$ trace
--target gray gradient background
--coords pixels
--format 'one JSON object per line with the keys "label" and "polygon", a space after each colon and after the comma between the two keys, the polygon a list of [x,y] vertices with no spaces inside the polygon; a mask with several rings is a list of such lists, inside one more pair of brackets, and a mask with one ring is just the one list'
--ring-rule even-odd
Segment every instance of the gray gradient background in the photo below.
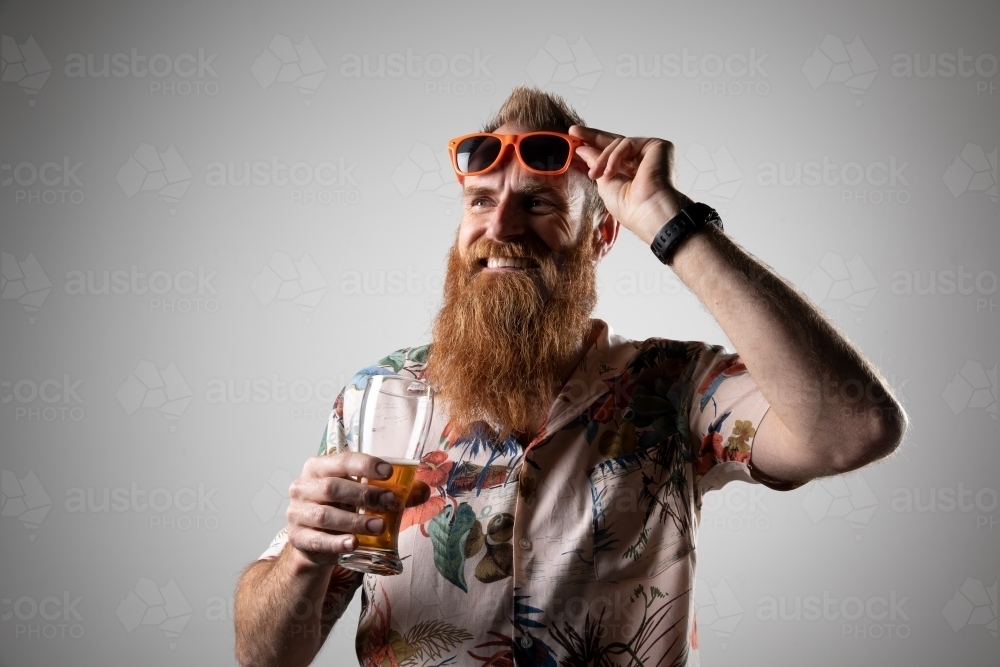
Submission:
{"label": "gray gradient background", "polygon": [[[2,3],[0,33],[20,48],[32,36],[52,70],[35,94],[27,94],[15,67],[0,85],[0,249],[4,254],[0,419],[2,423],[3,515],[0,520],[0,665],[232,665],[231,595],[239,572],[283,525],[288,482],[316,450],[332,396],[355,371],[397,348],[426,341],[458,215],[451,171],[416,164],[422,145],[440,154],[448,137],[477,129],[516,83],[536,84],[566,96],[590,124],[619,134],[664,136],[676,144],[682,190],[721,209],[730,235],[810,295],[900,390],[913,427],[895,458],[844,480],[826,480],[786,494],[735,484],[707,499],[699,545],[699,629],[705,665],[998,665],[996,582],[1000,573],[996,388],[1000,310],[995,150],[1000,136],[1000,3],[772,3],[488,4],[422,0],[404,3]],[[600,316],[631,339],[655,336],[728,343],[709,313],[624,229],[616,249],[600,264]],[[210,184],[211,163],[271,162],[356,165],[342,183],[246,187]],[[75,294],[73,275],[131,269],[214,274],[203,294]],[[217,54],[202,75],[75,77],[66,72],[76,53],[96,59],[134,50],[140,55]],[[767,165],[826,160],[838,165],[903,162],[903,182],[854,184],[766,185]],[[116,177],[140,145],[176,150],[192,177],[179,202]],[[472,73],[461,56],[443,76],[345,77],[342,67],[353,55],[407,53],[424,57],[480,54],[486,66]],[[316,47],[306,69],[326,72],[307,94],[256,62],[277,34]],[[816,66],[820,44],[851,44],[857,36],[878,70],[874,78],[851,88]],[[972,76],[893,76],[894,58],[959,52],[985,60]],[[707,58],[694,76],[622,77],[622,54],[684,53]],[[916,275],[922,285],[960,267],[981,281],[972,294],[909,294],[898,277]],[[353,665],[357,599],[316,662]],[[159,512],[130,501],[100,512],[73,499],[132,487],[154,495]],[[825,595],[838,601],[819,619],[770,619],[768,608]],[[178,371],[165,404],[129,377],[143,364]],[[766,57],[755,75],[711,75],[713,62],[752,51]],[[292,400],[262,392],[246,404],[212,392],[219,386],[274,388],[274,378],[296,388]],[[32,168],[66,159],[80,168],[54,186],[30,178]],[[306,257],[300,276],[287,274],[284,292],[275,292],[265,267]],[[993,160],[974,181],[956,160],[969,143],[966,162],[992,152]],[[31,255],[46,277],[18,278]],[[962,506],[926,504],[965,489]],[[181,593],[161,604],[150,587]],[[411,273],[412,285],[377,281]],[[894,596],[898,607],[890,617],[880,601]],[[705,148],[718,159],[696,166]],[[916,493],[922,512],[902,502]],[[295,302],[296,285],[314,293]],[[872,611],[845,621],[860,604]]]}

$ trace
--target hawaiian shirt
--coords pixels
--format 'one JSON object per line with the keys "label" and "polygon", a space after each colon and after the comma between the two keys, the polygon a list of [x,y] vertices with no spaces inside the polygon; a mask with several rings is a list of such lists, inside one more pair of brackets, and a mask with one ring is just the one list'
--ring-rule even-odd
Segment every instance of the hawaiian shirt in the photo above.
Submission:
{"label": "hawaiian shirt", "polygon": [[[599,319],[600,333],[552,404],[542,430],[526,445],[512,437],[500,443],[478,434],[458,439],[451,434],[445,409],[436,404],[430,432],[436,447],[423,457],[417,476],[433,490],[429,502],[405,510],[398,544],[405,571],[398,576],[371,576],[335,567],[325,604],[340,614],[360,587],[363,600],[355,647],[361,665],[435,666],[698,665],[698,647],[694,602],[696,543],[703,494],[736,479],[752,483],[748,465],[754,435],[769,406],[738,356],[717,345],[653,338],[639,342],[617,336]],[[423,378],[429,346],[401,349],[355,375],[336,400],[320,448],[320,454],[356,449],[359,407],[368,375],[395,374]],[[283,529],[260,558],[275,558],[288,540]]]}

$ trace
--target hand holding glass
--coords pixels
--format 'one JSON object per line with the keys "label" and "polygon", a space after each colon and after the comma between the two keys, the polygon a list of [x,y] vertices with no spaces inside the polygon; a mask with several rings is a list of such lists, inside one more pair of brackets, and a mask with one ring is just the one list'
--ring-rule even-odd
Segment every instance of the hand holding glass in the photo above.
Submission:
{"label": "hand holding glass", "polygon": [[359,482],[391,490],[397,499],[397,509],[387,511],[359,508],[358,514],[380,516],[384,522],[383,532],[378,535],[357,534],[358,548],[339,557],[339,564],[343,567],[371,574],[389,575],[400,574],[403,568],[398,552],[398,534],[404,508],[423,454],[433,411],[433,391],[427,383],[408,377],[393,375],[372,375],[368,379],[360,410],[360,426],[358,436],[358,451],[378,458],[394,466],[392,475],[386,480],[360,478]]}

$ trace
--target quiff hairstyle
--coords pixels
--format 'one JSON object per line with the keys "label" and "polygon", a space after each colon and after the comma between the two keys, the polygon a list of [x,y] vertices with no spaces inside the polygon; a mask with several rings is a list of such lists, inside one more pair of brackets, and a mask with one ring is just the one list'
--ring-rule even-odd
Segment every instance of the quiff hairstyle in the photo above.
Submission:
{"label": "quiff hairstyle", "polygon": [[[511,124],[523,127],[530,131],[552,131],[566,133],[571,125],[585,125],[584,121],[570,105],[560,96],[543,91],[536,87],[516,86],[498,111],[482,128],[482,132],[493,132],[502,125]],[[584,221],[593,224],[603,217],[607,210],[599,194],[596,182],[587,178],[585,186],[585,195],[582,214]]]}

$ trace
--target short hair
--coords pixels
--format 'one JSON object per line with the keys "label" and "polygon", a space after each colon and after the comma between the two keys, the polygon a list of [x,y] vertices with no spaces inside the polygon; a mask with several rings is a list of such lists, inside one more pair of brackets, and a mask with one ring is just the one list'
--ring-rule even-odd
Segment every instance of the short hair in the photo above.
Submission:
{"label": "short hair", "polygon": [[[584,121],[570,105],[560,96],[543,91],[536,87],[528,87],[519,85],[514,88],[499,110],[482,128],[482,132],[493,132],[502,125],[509,124],[518,125],[533,131],[545,130],[566,133],[571,125],[585,125]],[[583,218],[592,224],[608,211],[599,194],[596,182],[588,178],[585,185],[585,195],[583,209]]]}

